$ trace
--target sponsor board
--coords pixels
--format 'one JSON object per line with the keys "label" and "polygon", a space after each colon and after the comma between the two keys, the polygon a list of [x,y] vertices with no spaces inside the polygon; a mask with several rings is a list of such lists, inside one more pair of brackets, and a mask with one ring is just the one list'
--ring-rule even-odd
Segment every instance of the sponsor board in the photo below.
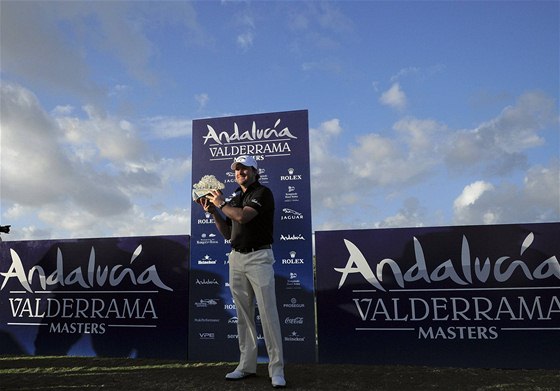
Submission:
{"label": "sponsor board", "polygon": [[560,358],[556,350],[560,336],[560,240],[560,223],[539,224],[449,227],[317,232],[317,285],[319,356],[321,361],[359,362],[381,364],[443,365],[473,367],[560,368]]}
{"label": "sponsor board", "polygon": [[[0,328],[5,336],[10,336],[12,340],[1,344],[0,353],[47,355],[62,355],[187,358],[188,315],[187,311],[189,236],[163,236],[159,237],[103,238],[91,239],[0,242]],[[18,351],[4,352],[10,346],[17,346]]]}
{"label": "sponsor board", "polygon": [[[284,348],[284,359],[298,362],[315,361],[314,285],[312,257],[308,118],[307,110],[193,120],[192,169],[193,184],[205,175],[213,175],[225,185],[224,193],[227,201],[232,198],[238,186],[230,166],[235,157],[245,154],[254,156],[259,166],[259,181],[273,191],[275,202],[274,242],[272,247],[275,258],[276,290],[280,319],[303,317],[307,322],[298,326],[298,332],[308,338],[297,346]],[[229,333],[216,331],[214,341],[201,341],[195,332],[205,332],[194,323],[189,345],[189,357],[194,360],[234,361],[238,359],[238,349],[235,345],[231,348],[223,349],[226,344],[237,343],[236,324],[230,323],[236,314],[228,283],[228,256],[231,243],[219,236],[209,238],[210,233],[217,233],[217,229],[211,228],[212,218],[206,215],[200,206],[193,203],[191,221],[191,236],[197,240],[191,246],[191,281],[202,280],[219,281],[221,285],[207,284],[191,284],[191,309],[195,310],[194,304],[201,299],[213,297],[222,298],[218,306],[198,310],[213,313],[212,318],[222,319],[220,325],[232,325]],[[301,307],[294,308],[284,307],[282,303],[288,303],[296,292]],[[259,338],[259,361],[267,361],[266,352],[263,341]],[[294,325],[281,322],[282,335],[288,335]],[[260,322],[257,320],[257,332],[262,333]]]}

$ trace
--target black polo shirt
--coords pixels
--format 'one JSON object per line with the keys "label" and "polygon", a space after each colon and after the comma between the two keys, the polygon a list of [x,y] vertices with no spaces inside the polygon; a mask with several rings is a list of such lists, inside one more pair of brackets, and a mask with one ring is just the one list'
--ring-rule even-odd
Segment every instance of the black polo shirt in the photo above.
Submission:
{"label": "black polo shirt", "polygon": [[232,228],[230,241],[233,249],[245,249],[256,248],[273,243],[274,201],[273,192],[268,188],[257,181],[248,187],[244,194],[240,186],[236,191],[234,196],[228,204],[234,207],[239,207],[250,206],[259,212],[252,220],[245,224],[240,224],[228,218],[227,221]]}

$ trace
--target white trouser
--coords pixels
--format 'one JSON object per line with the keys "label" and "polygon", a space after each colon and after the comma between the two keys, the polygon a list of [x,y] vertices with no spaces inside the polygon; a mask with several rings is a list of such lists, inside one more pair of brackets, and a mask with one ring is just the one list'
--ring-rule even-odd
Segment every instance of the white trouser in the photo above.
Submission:
{"label": "white trouser", "polygon": [[238,325],[237,323],[240,358],[237,370],[250,373],[256,373],[258,352],[257,335],[255,320],[255,298],[259,310],[269,362],[268,368],[269,376],[284,376],[284,368],[281,331],[276,301],[274,273],[273,267],[274,257],[272,249],[264,249],[245,254],[231,250],[229,257],[229,277],[230,289],[237,309]]}

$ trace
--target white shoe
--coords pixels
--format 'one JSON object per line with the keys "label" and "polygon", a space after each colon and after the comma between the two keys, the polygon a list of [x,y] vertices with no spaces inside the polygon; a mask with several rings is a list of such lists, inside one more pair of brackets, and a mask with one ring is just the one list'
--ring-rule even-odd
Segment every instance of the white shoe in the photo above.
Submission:
{"label": "white shoe", "polygon": [[228,380],[238,380],[257,375],[254,373],[250,373],[237,370],[234,371],[229,373],[227,373],[225,377],[227,381]]}
{"label": "white shoe", "polygon": [[282,376],[273,376],[271,380],[273,389],[274,388],[283,388],[286,386],[286,382],[284,377]]}

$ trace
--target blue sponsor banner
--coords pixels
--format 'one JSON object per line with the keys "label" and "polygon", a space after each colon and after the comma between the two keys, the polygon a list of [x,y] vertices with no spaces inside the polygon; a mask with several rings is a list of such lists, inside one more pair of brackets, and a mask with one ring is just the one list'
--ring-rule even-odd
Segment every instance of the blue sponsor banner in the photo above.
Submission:
{"label": "blue sponsor banner", "polygon": [[[274,250],[277,299],[283,339],[285,360],[303,362],[316,361],[315,344],[314,285],[312,245],[309,153],[308,114],[306,110],[295,111],[193,120],[192,177],[193,185],[206,175],[213,175],[226,186],[223,194],[231,195],[238,186],[230,166],[234,158],[240,155],[253,155],[259,164],[260,182],[271,189],[275,198]],[[239,358],[236,311],[228,285],[228,257],[231,247],[218,231],[211,216],[205,213],[200,206],[193,203],[191,219],[191,270],[189,359],[201,361],[235,361]],[[257,324],[259,343],[259,361],[267,361],[262,331],[257,314]]]}
{"label": "blue sponsor banner", "polygon": [[495,225],[316,232],[318,334],[319,358],[320,362],[511,368],[560,368],[560,263],[560,223]]}
{"label": "blue sponsor banner", "polygon": [[66,240],[20,241],[0,242],[0,354],[63,355],[118,357],[144,357],[178,359],[187,359],[189,236],[131,237]]}

